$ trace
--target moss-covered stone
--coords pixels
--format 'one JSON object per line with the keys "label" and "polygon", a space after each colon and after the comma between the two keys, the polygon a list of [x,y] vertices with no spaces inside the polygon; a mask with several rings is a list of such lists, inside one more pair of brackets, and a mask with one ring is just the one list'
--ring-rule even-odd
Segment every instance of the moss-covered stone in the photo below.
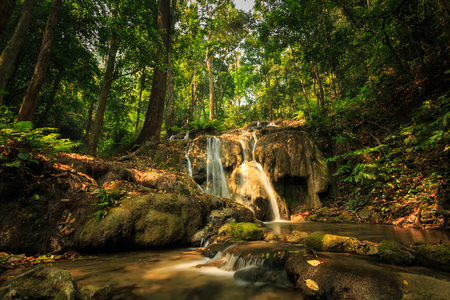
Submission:
{"label": "moss-covered stone", "polygon": [[398,242],[393,241],[389,240],[385,240],[380,243],[378,249],[378,253],[382,261],[392,264],[401,265],[408,265],[412,263],[415,257],[408,249],[407,247]]}
{"label": "moss-covered stone", "polygon": [[330,223],[341,223],[341,220],[337,217],[329,217],[328,220]]}
{"label": "moss-covered stone", "polygon": [[318,214],[312,214],[307,217],[308,221],[317,221],[318,216],[316,215]]}
{"label": "moss-covered stone", "polygon": [[411,245],[411,251],[419,262],[423,265],[432,267],[446,271],[450,271],[450,244],[442,244],[434,245],[422,243],[418,244]]}
{"label": "moss-covered stone", "polygon": [[245,222],[238,223],[232,222],[228,228],[228,233],[232,236],[239,239],[248,240],[260,240],[264,238],[264,235],[262,231],[257,225],[253,223]]}
{"label": "moss-covered stone", "polygon": [[319,233],[315,233],[308,236],[305,240],[305,246],[314,250],[320,251],[341,252],[355,252],[359,248],[360,242],[356,238],[340,236]]}
{"label": "moss-covered stone", "polygon": [[303,243],[307,237],[308,235],[308,233],[304,232],[299,232],[301,231],[294,230],[290,234],[286,236],[286,242],[297,244],[298,243]]}
{"label": "moss-covered stone", "polygon": [[118,247],[166,246],[172,244],[186,243],[197,231],[205,225],[209,212],[213,209],[223,205],[210,196],[199,196],[176,194],[169,194],[153,193],[122,201],[120,206],[110,209],[105,217],[97,222],[92,220],[86,224],[78,238],[78,246],[84,249],[89,248]]}
{"label": "moss-covered stone", "polygon": [[0,289],[0,299],[56,299],[61,300],[78,299],[80,296],[80,292],[69,272],[65,270],[57,269],[50,269],[39,266],[34,269],[13,278],[5,282]]}

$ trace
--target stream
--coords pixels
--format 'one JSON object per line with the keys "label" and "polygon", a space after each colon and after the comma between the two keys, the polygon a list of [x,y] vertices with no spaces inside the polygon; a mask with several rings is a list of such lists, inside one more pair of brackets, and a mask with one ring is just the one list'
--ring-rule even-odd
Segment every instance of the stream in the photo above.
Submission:
{"label": "stream", "polygon": [[113,288],[113,299],[130,299],[179,300],[200,300],[215,299],[219,300],[256,299],[260,300],[279,299],[303,299],[302,295],[294,289],[284,289],[273,286],[258,284],[252,284],[233,279],[234,272],[221,270],[215,267],[205,267],[201,268],[195,267],[211,260],[203,257],[193,249],[175,249],[160,251],[141,251],[112,254],[102,254],[94,258],[84,260],[57,262],[50,267],[67,269],[80,287],[101,287],[109,285]]}
{"label": "stream", "polygon": [[[101,287],[109,285],[113,288],[113,299],[202,299],[234,300],[241,299],[245,300],[258,299],[305,299],[299,292],[291,288],[284,288],[269,284],[259,283],[247,283],[233,278],[234,271],[225,271],[212,266],[200,266],[212,260],[201,256],[195,248],[137,251],[112,254],[103,254],[93,257],[86,256],[85,260],[55,262],[51,267],[69,270],[79,287]],[[286,234],[294,230],[310,232],[321,232],[355,237],[361,240],[368,240],[376,242],[386,239],[393,239],[408,245],[419,240],[427,242],[438,241],[450,242],[450,233],[445,231],[430,231],[415,229],[408,229],[382,225],[360,224],[338,224],[311,222],[296,223],[290,222],[267,222],[264,231]],[[426,273],[433,274],[437,270],[421,267]],[[356,262],[359,256],[355,255]]]}

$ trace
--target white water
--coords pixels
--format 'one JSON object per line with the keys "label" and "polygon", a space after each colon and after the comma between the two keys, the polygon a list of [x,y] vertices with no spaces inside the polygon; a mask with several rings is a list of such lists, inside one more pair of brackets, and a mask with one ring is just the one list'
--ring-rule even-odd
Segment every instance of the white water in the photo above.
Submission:
{"label": "white water", "polygon": [[[256,135],[252,132],[253,143],[250,151],[249,143],[251,143],[251,139],[248,134],[241,136],[240,141],[243,153],[243,161],[238,170],[238,184],[235,195],[235,201],[239,202],[254,212],[255,212],[255,206],[252,185],[252,179],[250,175],[251,174],[257,177],[256,179],[263,185],[269,199],[274,219],[271,221],[279,221],[281,218],[274,190],[270,181],[260,163],[256,162],[254,153],[257,141]],[[251,153],[251,160],[247,160],[247,152]]]}
{"label": "white water", "polygon": [[223,168],[221,160],[221,142],[219,138],[215,137],[210,137],[207,142],[207,183],[205,192],[216,196],[231,199]]}

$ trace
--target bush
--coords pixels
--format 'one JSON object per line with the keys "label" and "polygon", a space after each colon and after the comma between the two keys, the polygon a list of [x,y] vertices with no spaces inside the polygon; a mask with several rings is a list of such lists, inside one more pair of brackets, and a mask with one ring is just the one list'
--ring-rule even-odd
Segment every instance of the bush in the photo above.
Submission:
{"label": "bush", "polygon": [[68,139],[59,139],[59,134],[55,133],[56,128],[34,128],[31,122],[27,121],[14,123],[14,117],[12,113],[8,108],[4,106],[0,108],[0,160],[1,164],[0,169],[16,167],[17,168],[27,168],[31,164],[39,164],[38,158],[43,155],[52,159],[57,152],[70,151],[72,147],[78,145]]}

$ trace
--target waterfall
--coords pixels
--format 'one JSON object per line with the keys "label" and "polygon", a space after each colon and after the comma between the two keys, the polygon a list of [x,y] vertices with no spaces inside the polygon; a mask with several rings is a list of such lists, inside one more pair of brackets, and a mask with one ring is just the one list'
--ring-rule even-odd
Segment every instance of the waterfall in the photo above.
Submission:
{"label": "waterfall", "polygon": [[[193,177],[193,175],[192,164],[189,157],[189,153],[193,146],[193,144],[189,144],[188,142],[188,144],[185,151],[185,157],[187,162],[188,174],[192,179]],[[201,192],[205,192],[204,191],[200,185],[196,182],[196,183],[198,187],[201,191]],[[195,180],[194,181],[195,183]]]}
{"label": "waterfall", "polygon": [[183,139],[189,139],[190,137],[190,131],[187,131],[187,132]]}
{"label": "waterfall", "polygon": [[188,173],[188,175],[191,177],[193,177],[192,165],[190,160],[189,157],[189,152],[190,150],[189,143],[187,147],[186,146],[185,155],[187,161]]}
{"label": "waterfall", "polygon": [[207,183],[205,192],[216,196],[231,199],[227,184],[221,160],[220,150],[221,148],[221,142],[219,138],[215,137],[210,137],[207,142]]}
{"label": "waterfall", "polygon": [[[239,202],[251,210],[255,213],[255,207],[251,175],[256,176],[258,181],[261,183],[269,199],[274,219],[273,221],[277,221],[281,219],[275,193],[270,181],[260,163],[257,162],[254,155],[257,141],[256,135],[252,132],[253,144],[250,152],[250,148],[248,145],[250,142],[248,135],[241,136],[240,141],[243,151],[243,162],[240,166],[237,172],[237,186],[235,194],[235,201]],[[251,153],[251,160],[247,160],[247,152]]]}

